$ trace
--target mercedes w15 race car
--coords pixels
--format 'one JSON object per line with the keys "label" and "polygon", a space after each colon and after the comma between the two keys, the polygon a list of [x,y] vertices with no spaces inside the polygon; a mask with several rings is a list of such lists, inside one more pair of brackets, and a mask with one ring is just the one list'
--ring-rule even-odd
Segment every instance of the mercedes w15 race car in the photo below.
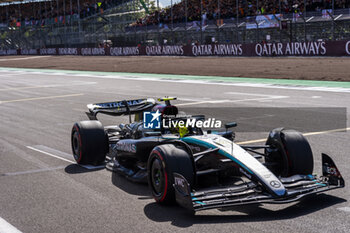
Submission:
{"label": "mercedes w15 race car", "polygon": [[[345,182],[332,159],[327,154],[322,154],[322,176],[313,175],[313,155],[309,143],[301,133],[293,130],[281,128],[273,129],[269,134],[265,144],[258,146],[240,146],[234,142],[234,133],[229,129],[236,126],[235,122],[225,124],[226,129],[221,132],[205,131],[194,123],[206,120],[203,115],[179,117],[179,109],[169,102],[177,98],[161,98],[157,102],[153,99],[141,99],[103,103],[89,104],[87,113],[89,120],[75,123],[72,129],[71,137],[72,149],[74,158],[78,164],[100,165],[104,163],[107,169],[118,173],[135,182],[147,182],[154,199],[159,203],[177,203],[193,212],[201,210],[239,205],[259,203],[287,203],[296,201],[308,195],[344,187]],[[129,116],[129,123],[104,127],[96,118],[99,113],[115,116]],[[171,122],[189,120],[192,124],[184,126],[171,127]],[[147,114],[152,114],[151,125],[146,124]],[[152,121],[159,117],[160,125],[153,125]],[[164,127],[165,121],[169,127]]]}

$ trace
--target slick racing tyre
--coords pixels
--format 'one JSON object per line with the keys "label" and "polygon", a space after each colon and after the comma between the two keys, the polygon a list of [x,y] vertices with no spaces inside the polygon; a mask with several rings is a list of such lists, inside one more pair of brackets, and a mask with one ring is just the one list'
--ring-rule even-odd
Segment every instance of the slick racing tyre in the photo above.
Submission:
{"label": "slick racing tyre", "polygon": [[294,130],[286,130],[282,128],[278,128],[271,131],[265,145],[271,146],[265,150],[265,158],[266,166],[273,172],[278,176],[286,177],[298,174],[305,175],[312,174],[313,170],[313,156],[311,148],[307,140],[301,133]]}
{"label": "slick racing tyre", "polygon": [[190,155],[185,149],[180,147],[173,144],[166,144],[155,147],[152,151],[148,160],[148,164],[147,168],[148,174],[148,183],[151,190],[153,196],[156,201],[161,204],[171,204],[175,203],[175,191],[173,186],[174,182],[174,177],[173,173],[175,172],[183,176],[192,187],[194,183],[194,170],[193,159],[191,159]]}
{"label": "slick racing tyre", "polygon": [[82,122],[75,123],[72,129],[71,136],[71,142],[73,154],[74,158],[78,164],[82,164],[97,165],[102,164],[105,160],[106,155],[109,149],[108,137],[106,134],[102,125],[99,121],[80,121]]}

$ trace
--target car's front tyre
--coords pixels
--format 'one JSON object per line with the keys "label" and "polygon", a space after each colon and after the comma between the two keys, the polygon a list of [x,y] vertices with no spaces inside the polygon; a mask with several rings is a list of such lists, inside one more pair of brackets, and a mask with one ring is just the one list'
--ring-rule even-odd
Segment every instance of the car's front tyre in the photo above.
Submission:
{"label": "car's front tyre", "polygon": [[300,132],[293,130],[287,130],[282,128],[278,128],[271,131],[267,140],[265,144],[271,147],[265,150],[265,160],[269,166],[270,170],[276,174],[274,175],[285,177],[295,175],[297,174],[304,175],[312,174],[313,170],[313,156],[311,148],[307,140]]}
{"label": "car's front tyre", "polygon": [[188,183],[192,186],[194,182],[194,171],[193,162],[188,151],[181,147],[173,144],[164,144],[166,145],[161,145],[154,148],[149,156],[147,169],[148,173],[148,183],[151,190],[153,196],[157,203],[164,204],[170,204],[175,203],[175,191],[173,186],[174,182],[174,177],[173,173],[175,172],[182,175],[186,179]]}

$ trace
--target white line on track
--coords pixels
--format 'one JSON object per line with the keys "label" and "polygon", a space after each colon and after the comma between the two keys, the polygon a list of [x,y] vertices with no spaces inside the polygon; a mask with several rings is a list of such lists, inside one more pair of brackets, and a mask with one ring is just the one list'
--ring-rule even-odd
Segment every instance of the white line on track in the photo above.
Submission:
{"label": "white line on track", "polygon": [[52,171],[62,169],[66,167],[67,166],[60,166],[56,167],[52,167],[39,169],[30,170],[26,171],[13,172],[0,174],[3,176],[10,176],[23,175],[37,173],[49,171]]}
{"label": "white line on track", "polygon": [[[325,134],[339,132],[346,132],[350,130],[350,127],[346,128],[336,129],[323,131],[313,132],[303,133],[304,136],[308,136],[317,135]],[[260,139],[245,141],[235,143],[239,145],[240,145],[256,143],[263,142],[267,141],[266,140],[266,138],[262,138],[264,139]]]}
{"label": "white line on track", "polygon": [[76,163],[74,161],[63,158],[59,156],[55,155],[51,153],[46,152],[42,150],[40,150],[30,146],[26,146],[27,148],[41,153],[55,158],[68,162],[74,164],[72,163]]}
{"label": "white line on track", "polygon": [[221,103],[235,103],[239,102],[254,101],[269,100],[278,99],[289,98],[289,96],[269,96],[271,97],[257,98],[244,99],[234,100],[213,100],[203,101],[193,102],[187,103],[177,104],[177,106],[183,106],[194,105],[210,103],[216,104]]}
{"label": "white line on track", "polygon": [[45,58],[50,57],[52,56],[30,56],[32,57],[17,58],[16,58],[0,59],[0,61],[8,61],[23,60],[36,59],[41,58]]}
{"label": "white line on track", "polygon": [[350,207],[339,207],[341,208],[338,208],[336,209],[341,211],[350,213]]}
{"label": "white line on track", "polygon": [[[37,145],[33,146],[27,146],[27,148],[55,158],[68,162],[72,164],[75,164],[75,162],[66,158],[71,158],[72,156],[72,155],[55,149],[42,145]],[[106,167],[103,165],[98,166],[86,165],[78,165],[80,166],[90,170],[98,169]]]}
{"label": "white line on track", "polygon": [[249,117],[240,117],[236,118],[236,121],[239,122],[241,120],[251,120],[256,119],[269,118],[273,117],[276,115],[268,114],[262,114],[264,115]]}
{"label": "white line on track", "polygon": [[[215,85],[232,86],[260,88],[286,89],[292,90],[311,91],[337,92],[338,93],[350,93],[350,88],[334,87],[327,87],[309,86],[286,84],[280,84],[258,83],[248,83],[243,81],[241,82],[223,82],[212,80],[203,80],[183,79],[155,77],[150,77],[138,76],[138,73],[131,76],[110,75],[101,75],[85,74],[73,73],[55,72],[49,73],[51,72],[28,71],[0,70],[0,72],[25,72],[28,74],[34,74],[51,75],[55,76],[56,75],[74,77],[86,77],[106,79],[128,80],[147,81],[164,82],[183,83],[194,84]],[[249,78],[246,79],[249,80]]]}
{"label": "white line on track", "polygon": [[[220,82],[204,80],[192,80],[174,79],[170,79],[154,77],[155,78],[138,76],[135,73],[135,76],[124,76],[124,77],[117,75],[112,76],[110,75],[99,75],[77,74],[70,74],[60,73],[60,75],[70,76],[87,77],[107,79],[130,80],[144,81],[167,82],[177,83],[196,84],[211,85],[234,86],[245,87],[262,88],[285,89],[295,90],[308,91],[318,91],[333,92],[346,93],[350,93],[350,88],[332,87],[324,87],[302,86],[303,85],[298,86],[278,84],[253,83],[237,82],[238,83],[228,82]],[[39,73],[40,74],[47,74],[43,72]],[[59,73],[55,73],[56,76]]]}
{"label": "white line on track", "polygon": [[0,216],[0,233],[21,233],[21,231],[20,231],[15,227],[2,218]]}
{"label": "white line on track", "polygon": [[53,85],[49,85],[31,86],[24,87],[10,88],[6,88],[0,89],[0,91],[6,91],[19,90],[28,89],[45,88],[63,87],[77,86],[82,85],[93,85],[98,83],[96,82],[82,82],[78,83],[74,83],[67,85],[59,84]]}
{"label": "white line on track", "polygon": [[51,99],[61,98],[72,97],[81,96],[85,94],[79,93],[77,94],[71,94],[67,95],[53,96],[40,97],[28,98],[22,99],[8,100],[0,101],[0,104],[7,103],[19,102],[30,101],[38,100]]}
{"label": "white line on track", "polygon": [[72,155],[55,149],[42,145],[36,145],[32,146],[33,148],[50,153],[55,155],[69,160],[72,159]]}
{"label": "white line on track", "polygon": [[185,98],[179,97],[181,98],[177,98],[177,100],[182,101],[189,101],[194,102],[199,101],[197,102],[202,101],[206,101],[211,99],[209,98]]}
{"label": "white line on track", "polygon": [[0,73],[0,77],[5,77],[3,78],[9,77],[23,75],[20,73],[12,73],[6,74],[2,73],[1,75]]}
{"label": "white line on track", "polygon": [[345,132],[349,130],[350,130],[350,127],[347,128],[337,129],[323,131],[315,132],[304,133],[303,135],[306,136],[316,135],[325,134],[336,132]]}
{"label": "white line on track", "polygon": [[[242,95],[251,96],[255,96],[270,97],[280,97],[282,96],[276,95],[272,95],[260,94],[252,93],[236,92],[226,92],[223,94],[232,95]],[[282,97],[284,97],[283,95]]]}

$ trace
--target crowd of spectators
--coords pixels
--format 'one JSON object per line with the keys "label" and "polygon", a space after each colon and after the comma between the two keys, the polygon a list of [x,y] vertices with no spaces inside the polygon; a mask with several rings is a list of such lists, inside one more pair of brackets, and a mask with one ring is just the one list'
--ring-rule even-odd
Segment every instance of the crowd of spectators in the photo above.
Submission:
{"label": "crowd of spectators", "polygon": [[[240,18],[265,14],[291,13],[302,12],[306,9],[306,11],[321,11],[324,9],[332,9],[332,0],[306,0],[306,7],[304,7],[304,0],[239,0],[237,5],[237,0],[182,0],[182,1],[172,6],[172,9],[169,7],[155,12],[143,18],[138,19],[132,26],[153,25],[157,25],[158,23],[167,24],[172,22],[177,23],[185,22],[187,17],[187,22],[193,21],[222,19],[229,18],[236,18],[237,16]],[[346,8],[350,8],[350,0],[334,0],[334,9]],[[185,11],[187,7],[187,15]]]}
{"label": "crowd of spectators", "polygon": [[0,6],[0,23],[10,23],[32,21],[39,22],[43,22],[47,19],[49,19],[56,23],[66,23],[65,16],[68,20],[73,15],[83,18],[93,15],[97,13],[103,13],[106,9],[116,5],[122,1],[120,0],[80,0],[78,5],[78,0],[52,0],[54,1],[34,2],[28,2],[20,4],[12,4],[8,5]]}
{"label": "crowd of spectators", "polygon": [[[186,22],[205,20],[211,20],[240,17],[240,18],[265,14],[291,13],[307,11],[319,11],[332,8],[332,0],[305,0],[307,6],[304,6],[304,0],[239,0],[237,5],[237,0],[181,0],[181,2],[174,4],[171,8],[169,7],[154,11],[145,17],[139,19],[131,25],[133,26],[152,25]],[[45,19],[50,19],[54,23],[67,23],[66,18],[70,19],[72,15],[82,18],[88,17],[97,13],[103,13],[106,9],[117,5],[128,0],[80,0],[80,8],[78,8],[77,0],[55,0],[43,2],[32,2],[21,4],[11,4],[7,6],[0,6],[0,23],[4,23],[34,21],[42,25]],[[345,8],[350,8],[350,0],[334,0],[334,9]]]}

